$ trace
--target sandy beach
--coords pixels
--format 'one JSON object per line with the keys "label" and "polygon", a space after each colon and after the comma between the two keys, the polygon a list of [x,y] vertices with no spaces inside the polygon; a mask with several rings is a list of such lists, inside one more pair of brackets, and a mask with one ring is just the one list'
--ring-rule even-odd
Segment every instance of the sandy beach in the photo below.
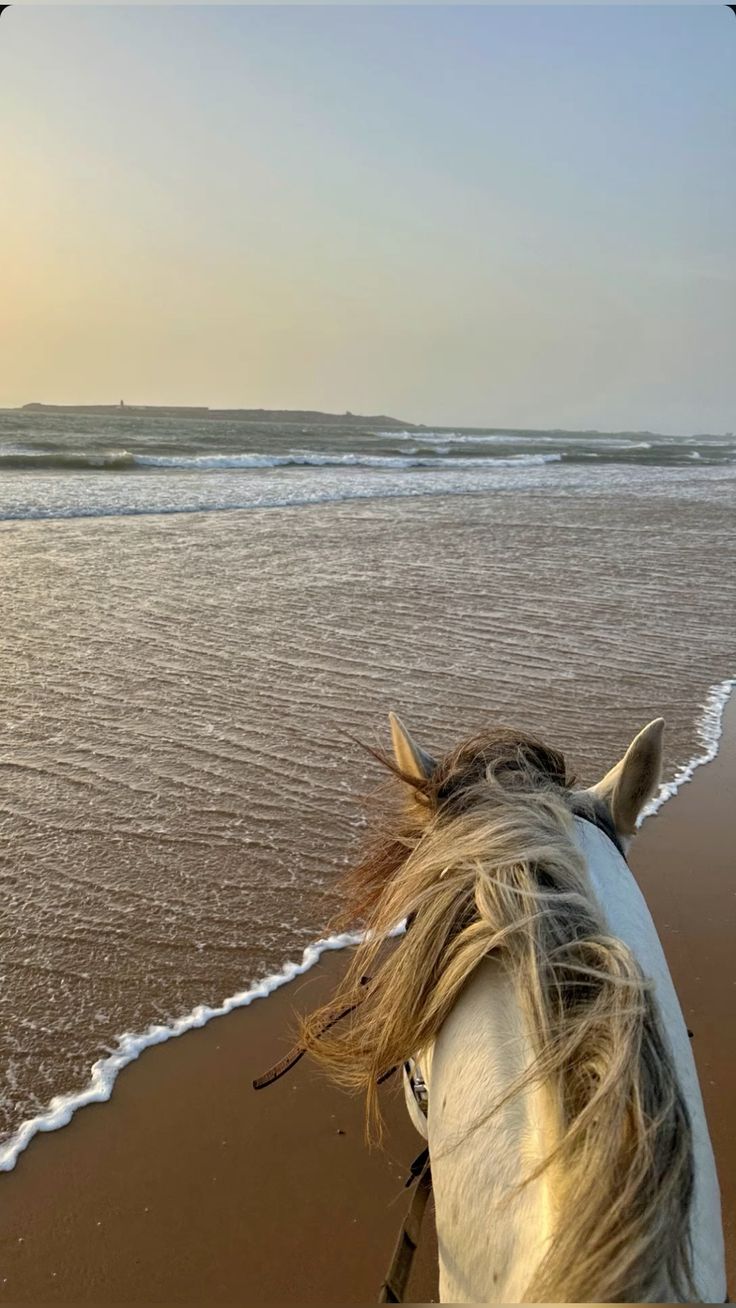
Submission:
{"label": "sandy beach", "polygon": [[[0,1178],[0,1245],[4,1251],[0,1300],[114,1302],[375,1301],[407,1201],[404,1179],[422,1143],[407,1118],[398,1078],[385,1095],[388,1131],[382,1151],[366,1149],[360,1104],[329,1086],[305,1061],[269,1089],[254,1093],[250,1082],[286,1051],[295,1008],[312,1006],[327,998],[345,958],[332,953],[302,981],[179,1040],[149,1050],[119,1076],[111,1102],[79,1111],[68,1128],[33,1141],[11,1175]],[[411,1295],[422,1302],[436,1295],[432,1224],[428,1219]]]}
{"label": "sandy beach", "polygon": [[[111,1103],[81,1110],[66,1129],[34,1139],[12,1173],[0,1179],[0,1238],[3,1250],[1,1301],[164,1302],[321,1301],[374,1302],[406,1201],[402,1180],[420,1144],[394,1087],[385,1091],[388,1133],[382,1151],[366,1150],[359,1104],[325,1084],[306,1061],[269,1089],[254,1094],[249,1082],[285,1052],[295,1009],[309,1007],[329,992],[345,956],[331,953],[303,979],[240,1011],[147,1053],[120,1074]],[[736,701],[730,700],[718,755],[643,825],[631,861],[654,912],[690,1028],[721,1179],[731,1284],[736,1270],[733,1097],[734,1004],[732,852],[736,830],[731,796],[736,776]],[[437,1295],[431,1213],[410,1285],[410,1299],[426,1302]]]}

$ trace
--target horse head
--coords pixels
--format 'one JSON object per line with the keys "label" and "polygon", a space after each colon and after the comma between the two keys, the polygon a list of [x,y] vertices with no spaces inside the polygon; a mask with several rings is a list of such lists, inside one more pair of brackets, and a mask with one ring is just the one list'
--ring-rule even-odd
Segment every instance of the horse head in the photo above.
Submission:
{"label": "horse head", "polygon": [[[376,1085],[395,1064],[420,1068],[424,1106],[412,1116],[428,1140],[434,1181],[442,1300],[527,1302],[682,1301],[721,1292],[723,1261],[717,1182],[687,1033],[653,922],[624,857],[638,822],[660,784],[664,722],[659,717],[639,732],[620,760],[592,788],[578,789],[561,752],[522,732],[497,727],[479,733],[438,757],[417,743],[395,713],[390,715],[392,754],[375,751],[402,784],[404,802],[348,879],[348,916],[365,927],[340,999],[349,1002],[363,973],[373,977],[348,1024],[325,1035],[307,1021],[304,1041],[339,1081],[366,1092],[368,1120],[380,1123]],[[403,919],[409,927],[395,948],[385,941]]]}

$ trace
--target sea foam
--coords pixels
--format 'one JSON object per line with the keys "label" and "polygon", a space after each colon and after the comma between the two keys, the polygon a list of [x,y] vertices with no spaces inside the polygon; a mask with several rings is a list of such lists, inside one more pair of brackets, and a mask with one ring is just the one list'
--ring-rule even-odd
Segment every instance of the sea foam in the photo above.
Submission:
{"label": "sea foam", "polygon": [[[311,969],[325,952],[353,947],[363,939],[361,933],[344,933],[316,941],[305,948],[300,962],[287,962],[280,971],[227,998],[218,1006],[201,1005],[168,1024],[154,1024],[142,1033],[126,1033],[119,1037],[117,1049],[93,1064],[89,1082],[82,1090],[55,1096],[43,1112],[23,1122],[19,1128],[0,1148],[0,1171],[9,1172],[14,1168],[18,1158],[36,1134],[56,1130],[68,1124],[75,1113],[88,1104],[105,1102],[110,1099],[118,1073],[151,1046],[163,1043],[267,996]],[[735,678],[722,681],[709,691],[697,725],[697,734],[703,749],[680,769],[672,780],[662,784],[658,793],[641,815],[640,822],[657,811],[690,779],[697,768],[709,762],[717,755],[726,704],[736,684]],[[405,929],[401,922],[391,934],[398,935]]]}
{"label": "sea foam", "polygon": [[697,768],[713,760],[717,755],[719,742],[722,734],[724,711],[729,698],[736,685],[736,678],[725,680],[711,688],[704,705],[696,728],[698,738],[703,747],[702,751],[685,764],[676,774],[672,780],[662,784],[657,795],[644,809],[639,818],[638,825],[655,813],[690,779]]}

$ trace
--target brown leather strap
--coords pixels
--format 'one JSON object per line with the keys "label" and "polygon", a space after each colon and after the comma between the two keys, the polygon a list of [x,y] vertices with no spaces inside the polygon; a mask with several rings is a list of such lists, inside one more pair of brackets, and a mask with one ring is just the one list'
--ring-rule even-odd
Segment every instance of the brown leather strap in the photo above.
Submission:
{"label": "brown leather strap", "polygon": [[[272,1084],[297,1064],[306,1052],[306,1047],[302,1042],[293,1047],[284,1057],[275,1064],[263,1075],[253,1080],[252,1084],[255,1091],[266,1087]],[[316,1033],[318,1037],[352,1012],[362,1001],[364,996],[360,995],[354,1003],[336,1011],[331,1011],[320,1025]],[[366,986],[370,981],[371,977],[363,976],[360,980],[360,986]]]}
{"label": "brown leather strap", "polygon": [[285,1056],[270,1068],[268,1072],[252,1081],[253,1090],[259,1090],[272,1084],[298,1063],[306,1051],[303,1045],[296,1045]]}
{"label": "brown leather strap", "polygon": [[424,1171],[429,1161],[429,1150],[426,1146],[415,1159],[411,1165],[408,1177],[405,1183],[405,1188],[409,1188],[414,1182]]}
{"label": "brown leather strap", "polygon": [[[381,1288],[378,1301],[391,1303],[402,1302],[419,1239],[422,1220],[431,1189],[431,1174],[429,1162],[429,1153],[426,1148],[413,1163],[406,1183],[407,1187],[418,1181],[399,1234],[390,1266]],[[296,1045],[264,1074],[253,1081],[253,1089],[258,1090],[272,1084],[297,1064],[307,1051],[304,1043]],[[354,1003],[328,1013],[316,1032],[318,1037],[357,1008],[365,996],[359,995]],[[398,1067],[392,1067],[378,1078],[378,1084],[382,1083],[394,1074]],[[365,976],[360,979],[360,986],[367,986],[372,978]]]}
{"label": "brown leather strap", "polygon": [[[406,1289],[420,1235],[422,1221],[431,1189],[431,1173],[427,1150],[423,1152],[412,1166],[412,1174],[422,1159],[424,1164],[419,1174],[416,1188],[397,1239],[392,1259],[378,1298],[379,1303],[403,1303]],[[408,1184],[414,1179],[412,1175]]]}

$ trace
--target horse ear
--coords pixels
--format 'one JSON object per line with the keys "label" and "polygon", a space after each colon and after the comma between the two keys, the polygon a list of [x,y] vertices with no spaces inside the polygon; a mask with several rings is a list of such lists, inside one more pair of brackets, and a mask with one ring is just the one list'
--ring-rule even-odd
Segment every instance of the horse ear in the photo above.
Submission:
{"label": "horse ear", "polygon": [[609,807],[617,832],[623,836],[631,836],[635,833],[637,820],[645,806],[659,788],[662,768],[664,720],[659,717],[644,727],[634,739],[623,757],[589,792],[596,798],[604,801]]}
{"label": "horse ear", "polygon": [[414,742],[406,728],[396,714],[389,712],[389,719],[394,759],[400,771],[408,778],[413,778],[419,781],[425,781],[432,773],[436,765],[435,760],[418,745]]}

